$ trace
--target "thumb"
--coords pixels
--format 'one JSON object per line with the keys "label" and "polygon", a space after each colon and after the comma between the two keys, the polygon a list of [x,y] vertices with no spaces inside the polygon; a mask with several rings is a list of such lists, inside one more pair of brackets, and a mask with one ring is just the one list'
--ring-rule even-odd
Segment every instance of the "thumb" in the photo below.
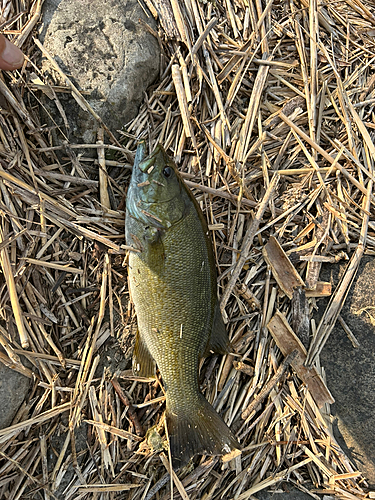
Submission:
{"label": "thumb", "polygon": [[24,60],[24,56],[21,50],[13,44],[7,39],[2,35],[0,33],[0,69],[7,70],[13,70],[21,67]]}

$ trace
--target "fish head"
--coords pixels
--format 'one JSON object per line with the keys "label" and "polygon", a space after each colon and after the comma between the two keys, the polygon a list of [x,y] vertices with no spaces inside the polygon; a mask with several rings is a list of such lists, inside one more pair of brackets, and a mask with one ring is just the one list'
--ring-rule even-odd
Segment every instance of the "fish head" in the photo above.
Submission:
{"label": "fish head", "polygon": [[160,229],[168,229],[183,218],[190,201],[185,189],[183,187],[183,183],[176,166],[173,161],[166,153],[163,147],[159,144],[156,148],[149,156],[145,157],[145,143],[141,142],[138,147],[133,169],[130,187],[128,193],[127,206],[127,210],[130,215],[150,226]]}
{"label": "fish head", "polygon": [[179,174],[173,161],[166,153],[162,146],[158,145],[153,153],[148,157],[138,164],[138,169],[142,174],[143,182],[138,183],[140,200],[146,203],[152,204],[169,202],[174,198],[180,196],[181,190],[181,182]]}

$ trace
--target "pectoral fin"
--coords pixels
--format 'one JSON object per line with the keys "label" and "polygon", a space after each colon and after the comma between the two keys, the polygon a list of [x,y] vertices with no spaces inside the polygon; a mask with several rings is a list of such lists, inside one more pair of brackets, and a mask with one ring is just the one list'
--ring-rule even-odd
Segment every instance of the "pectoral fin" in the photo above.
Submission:
{"label": "pectoral fin", "polygon": [[137,329],[136,337],[133,355],[133,371],[134,375],[147,378],[155,378],[155,362],[150,353],[145,343],[142,339],[139,333],[139,330]]}
{"label": "pectoral fin", "polygon": [[229,340],[225,325],[221,314],[219,304],[217,304],[215,310],[214,316],[213,325],[210,338],[205,351],[204,356],[208,356],[211,351],[220,354],[224,354],[228,352],[229,344]]}

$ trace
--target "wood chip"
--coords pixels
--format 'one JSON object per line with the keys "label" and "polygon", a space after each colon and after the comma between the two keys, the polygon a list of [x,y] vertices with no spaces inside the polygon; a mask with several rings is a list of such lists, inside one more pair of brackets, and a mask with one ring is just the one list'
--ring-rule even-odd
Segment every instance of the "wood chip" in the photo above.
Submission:
{"label": "wood chip", "polygon": [[294,267],[278,242],[277,239],[271,236],[268,242],[263,249],[263,255],[268,265],[271,267],[273,275],[282,291],[292,300],[294,289],[304,285],[304,282]]}
{"label": "wood chip", "polygon": [[298,356],[291,363],[300,378],[304,381],[318,406],[320,408],[326,403],[331,404],[335,402],[324,382],[318,373],[315,367],[307,368],[305,365],[307,352],[303,345],[290,327],[285,316],[281,313],[277,312],[270,321],[267,326],[273,337],[276,343],[284,355],[288,355],[295,350],[298,352]]}

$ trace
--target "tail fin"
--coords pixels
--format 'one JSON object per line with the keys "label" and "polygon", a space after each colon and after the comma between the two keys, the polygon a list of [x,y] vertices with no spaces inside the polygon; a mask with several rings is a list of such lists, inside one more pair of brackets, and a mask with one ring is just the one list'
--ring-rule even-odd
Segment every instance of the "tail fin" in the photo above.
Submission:
{"label": "tail fin", "polygon": [[198,404],[196,408],[190,409],[185,409],[176,413],[168,408],[168,400],[166,414],[173,468],[177,469],[187,464],[190,458],[197,454],[220,455],[224,455],[235,449],[240,449],[240,445],[228,427],[202,394],[199,394]]}

